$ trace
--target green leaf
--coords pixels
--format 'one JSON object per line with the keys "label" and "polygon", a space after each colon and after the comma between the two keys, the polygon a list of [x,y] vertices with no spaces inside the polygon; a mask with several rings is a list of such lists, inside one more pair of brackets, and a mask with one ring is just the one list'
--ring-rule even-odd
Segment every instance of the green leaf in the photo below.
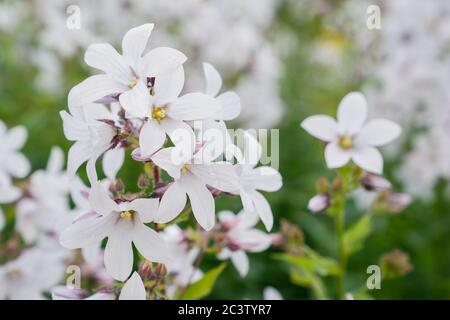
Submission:
{"label": "green leaf", "polygon": [[181,298],[188,300],[195,300],[200,299],[210,294],[214,286],[216,281],[219,276],[223,271],[227,264],[223,263],[220,265],[210,270],[198,281],[190,285]]}
{"label": "green leaf", "polygon": [[292,268],[289,273],[291,282],[294,284],[305,287],[310,287],[312,290],[315,297],[322,300],[327,299],[326,289],[320,277],[309,271],[300,269],[296,269]]}
{"label": "green leaf", "polygon": [[344,248],[347,255],[350,255],[356,252],[362,248],[364,242],[371,233],[372,225],[371,223],[372,215],[367,214],[362,217],[347,230],[344,235]]}
{"label": "green leaf", "polygon": [[309,249],[305,249],[306,256],[298,256],[286,254],[281,254],[275,255],[275,259],[281,260],[287,262],[292,265],[302,269],[303,268],[308,271],[313,272],[322,276],[335,275],[339,273],[339,267],[336,261],[330,258],[323,257],[318,254],[311,249],[307,248]]}

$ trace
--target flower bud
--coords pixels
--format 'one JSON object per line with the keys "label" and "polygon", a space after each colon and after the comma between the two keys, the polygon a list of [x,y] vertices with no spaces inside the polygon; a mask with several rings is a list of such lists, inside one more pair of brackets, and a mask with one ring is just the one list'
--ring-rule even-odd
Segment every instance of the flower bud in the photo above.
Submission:
{"label": "flower bud", "polygon": [[385,198],[387,209],[392,213],[398,213],[400,212],[410,204],[412,200],[412,198],[409,194],[399,193],[391,193]]}
{"label": "flower bud", "polygon": [[119,192],[124,190],[124,185],[121,179],[116,179],[112,181],[109,187],[109,190],[114,193]]}
{"label": "flower bud", "polygon": [[332,187],[333,191],[339,191],[341,190],[343,186],[343,182],[341,178],[339,176],[337,177],[333,180]]}
{"label": "flower bud", "polygon": [[317,213],[321,212],[325,210],[329,207],[330,203],[330,197],[328,193],[320,193],[315,196],[309,200],[308,205],[308,209],[313,213]]}
{"label": "flower bud", "polygon": [[410,264],[409,257],[407,254],[400,250],[394,250],[394,251],[384,254],[381,258],[380,262],[382,273],[383,278],[388,279],[397,278],[403,276],[408,273],[413,269],[413,266]]}
{"label": "flower bud", "polygon": [[316,186],[318,193],[324,193],[329,191],[330,184],[327,178],[325,177],[320,177],[317,181]]}
{"label": "flower bud", "polygon": [[372,174],[366,174],[360,181],[362,186],[367,190],[370,191],[385,191],[390,190],[392,186],[390,182],[386,179],[384,177]]}
{"label": "flower bud", "polygon": [[141,173],[138,179],[138,187],[141,189],[146,189],[148,187],[149,183],[149,182],[145,174]]}

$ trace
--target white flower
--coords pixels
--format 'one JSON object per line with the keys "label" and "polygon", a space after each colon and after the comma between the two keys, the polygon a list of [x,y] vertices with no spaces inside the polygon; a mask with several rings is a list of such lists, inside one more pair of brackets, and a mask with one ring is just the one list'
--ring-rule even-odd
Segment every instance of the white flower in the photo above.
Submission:
{"label": "white flower", "polygon": [[173,72],[155,79],[151,95],[147,92],[140,99],[139,103],[132,104],[132,103],[123,104],[124,108],[127,112],[127,116],[143,119],[147,119],[141,129],[139,139],[139,143],[142,156],[150,156],[163,146],[167,134],[175,145],[182,138],[191,144],[195,142],[195,138],[191,128],[185,121],[189,121],[200,120],[209,118],[217,112],[220,108],[219,103],[212,97],[199,92],[189,93],[179,97],[184,84],[184,71],[181,66]]}
{"label": "white flower", "polygon": [[273,168],[268,166],[263,166],[255,168],[261,157],[262,153],[262,149],[259,143],[250,133],[245,132],[245,141],[243,161],[235,166],[238,177],[239,189],[234,192],[240,194],[244,210],[248,212],[256,212],[269,232],[273,225],[273,214],[269,203],[258,190],[273,192],[279,190],[282,185],[282,178],[279,172]]}
{"label": "white flower", "polygon": [[146,300],[146,293],[144,285],[141,278],[137,272],[134,272],[133,274],[127,281],[124,285],[119,296],[119,300]]}
{"label": "white flower", "polygon": [[235,189],[236,177],[232,165],[227,163],[217,163],[211,162],[218,157],[209,149],[208,144],[192,154],[186,155],[183,149],[175,147],[166,148],[161,150],[152,156],[151,160],[157,165],[166,171],[174,180],[164,194],[161,199],[158,215],[155,219],[155,222],[162,223],[166,223],[174,219],[185,207],[188,195],[194,216],[199,224],[206,230],[212,229],[215,223],[215,205],[214,198],[207,186],[208,185],[222,191],[230,192]]}
{"label": "white flower", "polygon": [[36,171],[31,175],[28,190],[28,196],[21,199],[18,203],[16,211],[16,228],[28,244],[36,240],[40,234],[47,232],[57,232],[72,218],[68,204],[69,179],[65,171],[63,171],[64,161],[64,155],[62,150],[57,147],[52,147],[46,170],[40,170]]}
{"label": "white flower", "polygon": [[30,165],[28,161],[19,151],[23,146],[27,138],[27,132],[25,128],[21,126],[18,126],[8,130],[3,122],[0,119],[0,175],[21,178],[25,177],[30,172]]}
{"label": "white flower", "polygon": [[269,287],[264,288],[263,295],[263,299],[266,300],[283,300],[283,298],[279,291],[278,290],[274,288],[269,286]]}
{"label": "white flower", "polygon": [[168,259],[166,244],[159,234],[145,225],[144,223],[152,222],[158,210],[158,199],[136,199],[130,202],[121,202],[117,203],[110,198],[100,183],[95,183],[92,188],[89,195],[89,201],[92,208],[97,214],[93,217],[90,215],[84,218],[82,217],[78,219],[61,234],[60,241],[63,246],[70,249],[83,248],[96,244],[104,238],[108,237],[105,252],[104,261],[106,269],[113,278],[123,281],[128,277],[132,270],[133,260],[132,242],[140,253],[149,261],[165,263]]}
{"label": "white flower", "polygon": [[246,252],[261,252],[269,248],[271,244],[271,236],[253,227],[258,223],[258,216],[254,213],[242,211],[237,215],[229,211],[223,211],[219,213],[219,220],[222,227],[226,232],[226,236],[227,246],[219,253],[218,258],[222,260],[230,259],[235,267],[238,271],[241,277],[245,277],[248,273],[249,269],[249,260]]}
{"label": "white flower", "polygon": [[113,125],[101,121],[106,120],[114,121],[114,116],[105,106],[98,104],[90,104],[80,107],[74,107],[70,108],[72,115],[65,111],[59,112],[63,121],[63,126],[65,135],[68,140],[75,141],[74,145],[70,148],[68,156],[68,173],[72,178],[80,166],[85,162],[90,160],[88,167],[88,174],[91,181],[96,181],[95,162],[98,157],[113,146],[113,139],[117,133]]}
{"label": "white flower", "polygon": [[378,119],[372,120],[365,124],[367,116],[367,105],[365,97],[361,93],[355,92],[351,92],[344,97],[339,106],[337,114],[337,122],[331,117],[324,115],[318,115],[309,117],[300,124],[308,133],[328,143],[325,149],[325,159],[328,167],[332,169],[341,167],[345,165],[351,160],[363,169],[371,173],[381,174],[383,170],[383,159],[381,154],[375,147],[382,146],[389,143],[400,135],[401,129],[397,124],[391,121],[383,119]]}
{"label": "white flower", "polygon": [[62,278],[64,274],[64,263],[60,256],[54,254],[51,251],[35,248],[24,251],[17,259],[11,261],[0,267],[0,300],[6,299],[19,300],[28,300],[43,299],[43,292],[49,289],[58,283]]}
{"label": "white flower", "polygon": [[149,78],[157,77],[167,72],[172,71],[183,64],[186,58],[182,53],[174,49],[162,47],[151,50],[142,57],[149,38],[154,26],[153,24],[145,24],[128,31],[123,38],[122,43],[122,56],[109,44],[106,43],[90,45],[85,54],[85,62],[92,67],[104,71],[106,74],[95,75],[88,78],[76,86],[70,91],[68,99],[69,107],[74,106],[80,106],[93,102],[110,95],[120,95],[119,100],[124,108],[129,109],[138,104],[139,106],[141,97],[148,95]]}
{"label": "white flower", "polygon": [[115,300],[116,296],[112,293],[108,292],[98,292],[88,297],[86,293],[83,289],[78,289],[66,286],[57,286],[52,288],[51,292],[52,300]]}
{"label": "white flower", "polygon": [[[6,203],[10,203],[15,201],[20,197],[22,193],[21,190],[13,185],[10,178],[4,174],[0,173],[0,204]],[[3,228],[5,223],[5,220],[2,209],[0,207],[0,232]]]}

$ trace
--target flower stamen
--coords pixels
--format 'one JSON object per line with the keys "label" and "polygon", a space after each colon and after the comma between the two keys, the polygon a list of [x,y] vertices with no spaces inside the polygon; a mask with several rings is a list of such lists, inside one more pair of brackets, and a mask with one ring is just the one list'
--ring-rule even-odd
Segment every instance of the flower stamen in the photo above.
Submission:
{"label": "flower stamen", "polygon": [[134,78],[134,80],[133,78],[128,86],[130,89],[134,88],[137,84],[138,83],[138,79],[136,78]]}
{"label": "flower stamen", "polygon": [[157,121],[160,121],[166,118],[166,113],[165,108],[157,106],[159,107],[154,107],[151,113],[152,118]]}
{"label": "flower stamen", "polygon": [[341,136],[338,143],[341,148],[345,150],[352,148],[353,144],[353,139],[349,136]]}
{"label": "flower stamen", "polygon": [[180,171],[181,171],[182,174],[184,174],[188,172],[192,166],[191,164],[187,163],[183,165]]}
{"label": "flower stamen", "polygon": [[135,211],[133,210],[126,210],[128,211],[123,211],[120,213],[120,217],[125,220],[130,220],[134,217]]}

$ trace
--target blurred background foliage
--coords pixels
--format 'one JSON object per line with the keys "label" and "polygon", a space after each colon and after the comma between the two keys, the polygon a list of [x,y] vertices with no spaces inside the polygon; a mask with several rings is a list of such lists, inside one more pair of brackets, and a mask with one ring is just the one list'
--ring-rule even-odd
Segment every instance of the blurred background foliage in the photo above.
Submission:
{"label": "blurred background foliage", "polygon": [[[317,63],[313,58],[313,44],[327,33],[327,24],[322,14],[305,13],[300,16],[292,13],[287,6],[281,5],[278,10],[274,34],[286,31],[294,33],[296,38],[295,47],[284,59],[282,76],[280,80],[281,95],[285,108],[284,118],[275,127],[280,129],[280,170],[284,180],[284,186],[279,192],[266,195],[271,203],[275,218],[275,231],[279,230],[281,219],[286,219],[300,227],[304,234],[306,243],[324,256],[336,257],[336,244],[332,220],[323,214],[312,215],[306,208],[309,198],[315,194],[315,183],[319,176],[331,176],[324,163],[321,145],[299,127],[300,121],[311,114],[322,113],[333,115],[341,98],[350,91],[360,89],[362,83],[360,77],[344,72],[354,62],[355,56],[351,44],[340,44],[345,52],[344,66],[336,69]],[[450,299],[450,202],[446,181],[442,180],[436,184],[433,199],[427,202],[416,200],[403,212],[397,215],[385,215],[376,217],[373,231],[366,242],[366,247],[351,258],[349,264],[348,290],[355,289],[364,284],[368,276],[366,270],[369,265],[377,264],[381,255],[395,248],[401,249],[410,255],[410,260],[414,267],[411,273],[400,279],[383,281],[381,290],[374,290],[369,293],[377,299]],[[58,112],[66,108],[66,97],[70,88],[89,74],[82,60],[82,51],[75,59],[64,62],[64,89],[60,95],[50,94],[38,90],[33,80],[37,72],[22,61],[13,49],[14,37],[5,33],[0,33],[0,118],[10,127],[20,124],[27,126],[30,135],[23,152],[30,158],[33,169],[44,168],[51,148],[55,144],[67,151],[70,144],[64,137]],[[303,299],[312,298],[311,291],[292,284],[289,278],[289,266],[285,263],[273,258],[277,248],[262,253],[250,254],[251,267],[248,276],[242,280],[232,266],[228,266],[218,281],[210,298],[219,299],[261,298],[263,288],[270,285],[278,289],[285,298]],[[119,173],[127,186],[136,186],[140,166],[129,160]],[[217,210],[228,209],[236,212],[240,211],[240,202],[237,198],[218,199]],[[386,165],[385,175],[400,189],[400,185],[395,179],[396,159],[390,159]],[[349,206],[349,224],[363,214],[354,206]],[[201,268],[205,270],[219,264],[214,257],[207,257]],[[330,288],[335,283],[330,279]]]}

